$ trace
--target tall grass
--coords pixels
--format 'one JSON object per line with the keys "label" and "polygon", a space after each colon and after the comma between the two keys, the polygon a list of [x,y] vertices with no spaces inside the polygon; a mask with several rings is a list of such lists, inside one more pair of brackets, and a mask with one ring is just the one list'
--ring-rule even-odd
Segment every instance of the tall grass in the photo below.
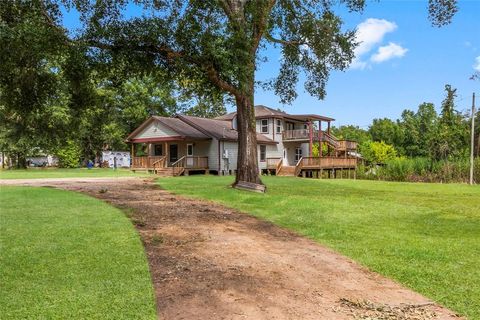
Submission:
{"label": "tall grass", "polygon": [[[359,166],[357,176],[364,179],[393,181],[408,182],[440,182],[444,183],[455,182],[464,183],[469,181],[469,172],[470,166],[469,159],[460,159],[453,161],[442,161],[434,162],[427,158],[398,158],[388,161],[382,166],[375,166],[371,167]],[[476,158],[474,162],[474,181],[480,184],[480,158]]]}

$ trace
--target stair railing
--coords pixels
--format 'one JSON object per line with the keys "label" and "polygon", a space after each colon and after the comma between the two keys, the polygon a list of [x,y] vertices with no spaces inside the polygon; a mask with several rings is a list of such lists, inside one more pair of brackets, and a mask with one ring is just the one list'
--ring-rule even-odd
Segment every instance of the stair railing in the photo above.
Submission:
{"label": "stair railing", "polygon": [[185,168],[185,161],[186,157],[184,156],[182,157],[172,164],[173,177],[174,176],[178,176],[182,174],[184,172]]}
{"label": "stair railing", "polygon": [[295,167],[295,177],[298,177],[301,172],[303,165],[303,157],[301,157],[298,161]]}
{"label": "stair railing", "polygon": [[165,156],[161,157],[161,158],[157,160],[152,163],[153,169],[155,171],[156,171],[158,167],[159,168],[165,167],[166,160],[166,156]]}
{"label": "stair railing", "polygon": [[276,169],[275,174],[278,175],[282,168],[283,160],[283,158],[281,158],[280,161],[279,160],[276,166]]}

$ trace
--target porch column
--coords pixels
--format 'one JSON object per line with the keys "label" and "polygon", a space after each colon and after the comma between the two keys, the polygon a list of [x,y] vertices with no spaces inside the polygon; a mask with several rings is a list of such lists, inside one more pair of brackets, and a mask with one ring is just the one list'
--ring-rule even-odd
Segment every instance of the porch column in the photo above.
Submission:
{"label": "porch column", "polygon": [[166,158],[166,161],[165,161],[167,168],[169,163],[168,154],[168,143],[166,142],[164,142],[164,154]]}
{"label": "porch column", "polygon": [[322,157],[322,149],[323,145],[322,140],[322,131],[321,120],[318,121],[319,129],[318,133],[319,147],[319,157]]}
{"label": "porch column", "polygon": [[313,125],[312,121],[309,121],[309,155],[311,158],[312,154],[313,140]]}

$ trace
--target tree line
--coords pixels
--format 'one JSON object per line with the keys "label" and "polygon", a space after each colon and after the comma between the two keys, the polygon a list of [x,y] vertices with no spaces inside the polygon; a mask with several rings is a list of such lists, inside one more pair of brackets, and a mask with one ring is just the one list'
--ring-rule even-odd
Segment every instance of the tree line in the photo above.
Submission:
{"label": "tree line", "polygon": [[[415,111],[407,109],[403,111],[399,119],[393,120],[386,118],[374,119],[366,130],[354,125],[335,127],[331,131],[340,138],[354,140],[359,143],[359,152],[367,164],[367,169],[380,164],[386,166],[378,171],[386,176],[390,169],[397,171],[390,174],[392,180],[406,180],[408,171],[419,176],[447,170],[441,176],[446,177],[456,170],[452,167],[458,166],[459,181],[467,177],[468,167],[468,157],[470,153],[471,111],[459,111],[456,104],[457,90],[450,85],[445,85],[445,97],[440,106],[440,112],[437,112],[433,103],[421,103]],[[474,154],[477,159],[480,155],[480,112],[477,110],[475,117],[475,133]],[[442,180],[440,177],[432,180]]]}

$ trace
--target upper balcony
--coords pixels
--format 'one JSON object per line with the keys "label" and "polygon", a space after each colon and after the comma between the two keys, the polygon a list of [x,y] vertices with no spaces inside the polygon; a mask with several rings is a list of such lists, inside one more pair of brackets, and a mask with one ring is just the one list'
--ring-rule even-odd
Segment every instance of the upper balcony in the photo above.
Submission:
{"label": "upper balcony", "polygon": [[349,150],[353,150],[357,149],[357,142],[349,140],[341,140],[330,134],[324,131],[314,130],[310,133],[309,129],[298,129],[294,130],[284,130],[282,133],[282,137],[283,141],[309,141],[311,133],[312,141],[319,141],[326,142],[332,146],[336,149],[340,151]]}

